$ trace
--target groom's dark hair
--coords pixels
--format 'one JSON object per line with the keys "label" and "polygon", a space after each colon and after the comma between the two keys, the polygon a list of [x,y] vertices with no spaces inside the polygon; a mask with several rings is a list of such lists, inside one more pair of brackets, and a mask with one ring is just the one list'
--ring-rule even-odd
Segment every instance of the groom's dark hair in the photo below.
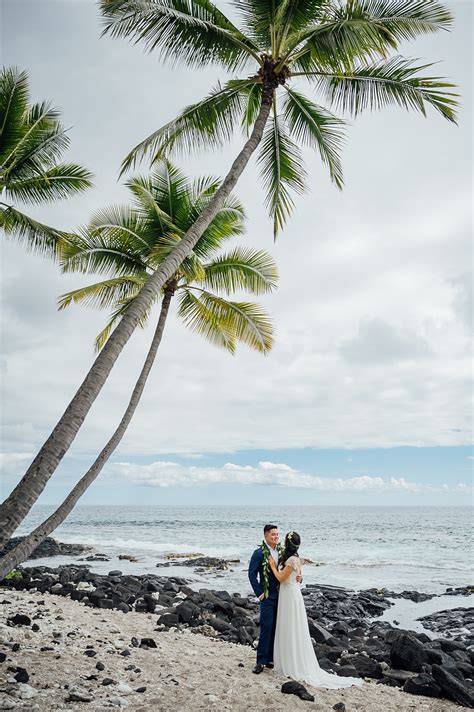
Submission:
{"label": "groom's dark hair", "polygon": [[266,524],[263,529],[264,534],[265,534],[270,531],[278,528],[277,525],[271,524]]}

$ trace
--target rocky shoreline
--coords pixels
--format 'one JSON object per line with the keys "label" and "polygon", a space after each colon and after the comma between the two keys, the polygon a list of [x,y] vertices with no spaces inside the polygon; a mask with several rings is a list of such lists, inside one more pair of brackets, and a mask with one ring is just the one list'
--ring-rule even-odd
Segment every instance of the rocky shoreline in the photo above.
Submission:
{"label": "rocky shoreline", "polygon": [[[396,593],[382,589],[371,589],[357,592],[324,585],[308,585],[303,591],[314,647],[321,667],[343,676],[361,677],[379,686],[397,688],[404,693],[454,701],[465,707],[474,707],[474,625],[472,609],[454,609],[427,616],[423,623],[442,637],[432,639],[425,634],[398,629],[386,622],[373,620],[393,604],[390,598],[402,597],[415,601],[431,597],[414,591]],[[86,565],[66,565],[55,569],[44,566],[21,568],[1,583],[5,591],[30,592],[55,596],[80,602],[87,608],[145,614],[154,619],[154,634],[187,632],[197,634],[210,640],[253,647],[258,636],[258,605],[252,597],[207,589],[193,590],[186,579],[149,574],[140,576],[124,575],[117,569],[105,575],[93,573]],[[19,611],[10,610],[6,618],[6,628],[22,627],[35,632],[35,620]],[[152,634],[143,638],[133,637],[119,654],[125,657],[136,647],[145,648],[156,644]],[[447,594],[470,595],[471,586],[448,591]],[[4,660],[8,662],[8,650]]]}

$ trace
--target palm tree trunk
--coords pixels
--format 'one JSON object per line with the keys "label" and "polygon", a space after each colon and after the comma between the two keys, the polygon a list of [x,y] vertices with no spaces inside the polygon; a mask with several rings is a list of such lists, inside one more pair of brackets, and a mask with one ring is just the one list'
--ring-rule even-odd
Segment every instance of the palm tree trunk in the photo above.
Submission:
{"label": "palm tree trunk", "polygon": [[33,531],[23,538],[19,544],[0,559],[0,580],[10,571],[20,564],[27,560],[29,556],[45,538],[61,524],[72,510],[80,498],[101,472],[104,466],[122,439],[132,419],[140,400],[160,344],[171,301],[176,286],[174,282],[166,288],[157,325],[149,351],[125,412],[117,428],[86,474],[82,477],[59,507],[41,524]]}
{"label": "palm tree trunk", "polygon": [[0,507],[0,547],[4,546],[38,498],[66,452],[69,448],[121,352],[144,313],[164,285],[175,273],[180,264],[191,251],[211,222],[234,187],[253,153],[259,144],[271,109],[274,86],[264,86],[261,108],[249,138],[233,163],[222,184],[204,210],[177,246],[146,283],[94,362],[89,372],[57,424],[21,480]]}

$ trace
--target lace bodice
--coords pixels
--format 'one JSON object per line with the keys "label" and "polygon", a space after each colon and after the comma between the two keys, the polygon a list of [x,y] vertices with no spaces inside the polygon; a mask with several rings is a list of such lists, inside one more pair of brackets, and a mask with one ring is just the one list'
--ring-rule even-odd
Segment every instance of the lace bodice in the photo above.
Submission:
{"label": "lace bodice", "polygon": [[293,585],[297,584],[296,577],[301,571],[300,566],[300,562],[299,557],[291,556],[286,561],[286,565],[292,566],[293,570],[287,579],[280,584],[282,585]]}

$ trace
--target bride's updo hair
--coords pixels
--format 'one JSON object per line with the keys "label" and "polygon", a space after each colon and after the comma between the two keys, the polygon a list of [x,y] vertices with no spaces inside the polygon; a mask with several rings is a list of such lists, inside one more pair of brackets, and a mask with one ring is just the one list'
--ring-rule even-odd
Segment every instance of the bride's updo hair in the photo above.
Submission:
{"label": "bride's updo hair", "polygon": [[284,546],[284,550],[280,557],[279,561],[279,565],[282,569],[285,566],[286,562],[290,557],[294,555],[298,555],[298,551],[301,541],[300,535],[296,532],[293,531],[286,534],[285,539]]}

